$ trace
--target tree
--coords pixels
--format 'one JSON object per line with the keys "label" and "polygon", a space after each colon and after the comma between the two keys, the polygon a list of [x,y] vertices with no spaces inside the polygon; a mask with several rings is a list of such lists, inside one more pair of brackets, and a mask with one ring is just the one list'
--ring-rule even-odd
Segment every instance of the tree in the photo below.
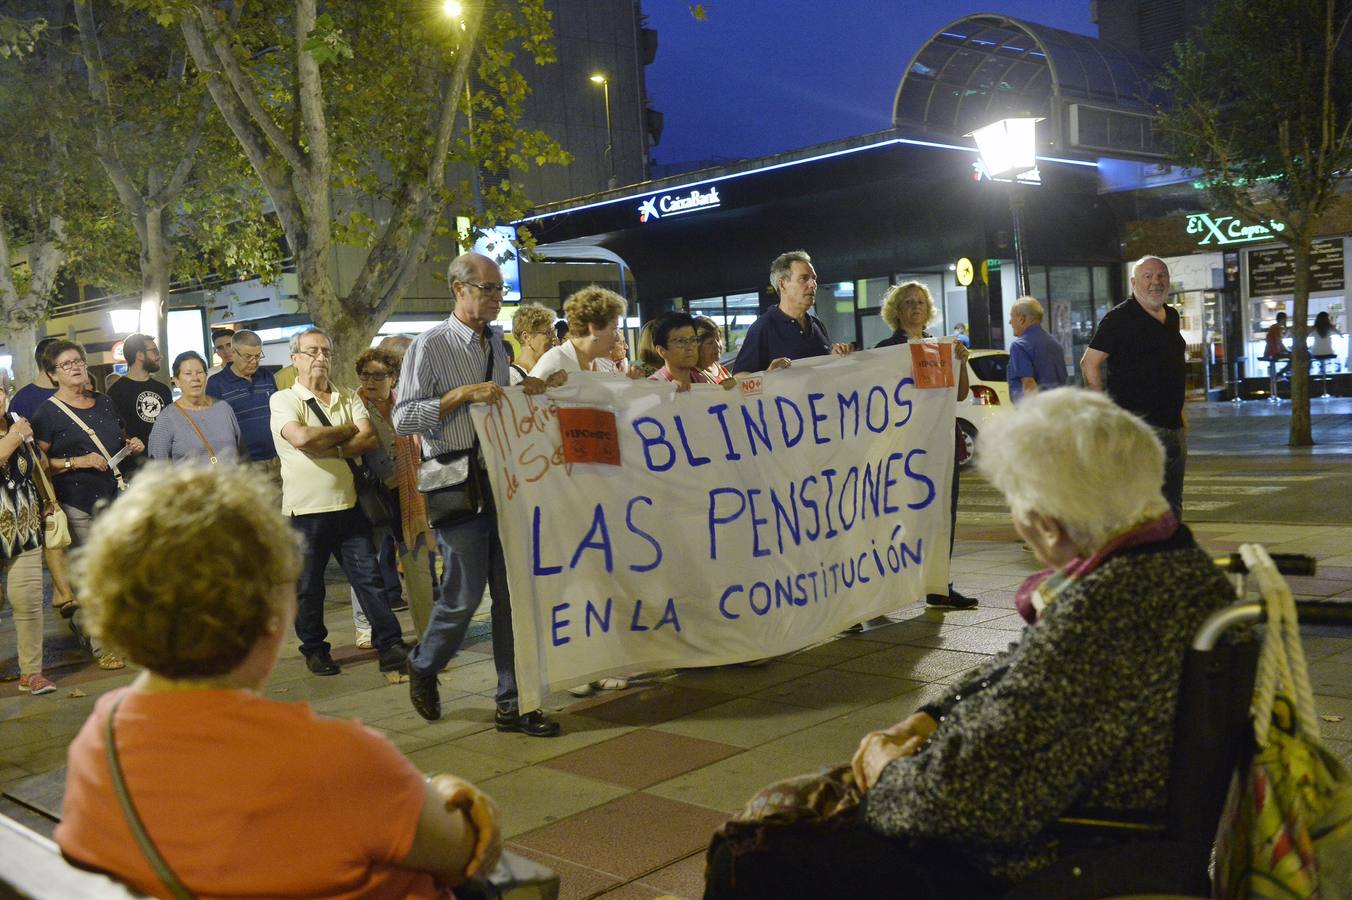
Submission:
{"label": "tree", "polygon": [[1211,16],[1194,40],[1179,45],[1160,83],[1172,101],[1159,112],[1159,125],[1177,162],[1203,173],[1210,207],[1260,222],[1275,219],[1287,226],[1274,235],[1291,249],[1294,265],[1290,446],[1311,446],[1308,339],[1309,257],[1323,217],[1336,199],[1341,182],[1352,165],[1352,62],[1347,41],[1352,4],[1347,0],[1218,0]]}
{"label": "tree", "polygon": [[[249,273],[275,274],[281,261],[276,239],[260,207],[257,189],[247,174],[248,166],[235,142],[222,140],[223,124],[213,114],[213,102],[204,85],[190,75],[186,48],[175,31],[164,29],[146,15],[123,11],[98,24],[90,0],[76,0],[74,7],[87,88],[94,153],[112,185],[140,243],[142,329],[152,331],[147,322],[159,322],[158,335],[163,345],[165,315],[173,274],[192,270],[194,262],[212,261],[206,266],[233,275]],[[180,245],[190,251],[180,256]]]}
{"label": "tree", "polygon": [[[552,60],[551,31],[543,0],[483,0],[458,23],[442,17],[433,5],[394,0],[330,2],[319,15],[316,0],[267,0],[247,4],[184,0],[140,0],[165,21],[177,21],[217,107],[261,180],[285,232],[297,272],[300,295],[316,323],[331,335],[337,352],[349,361],[369,342],[407,288],[437,235],[450,232],[445,223],[448,210],[468,217],[475,228],[520,215],[528,203],[507,174],[530,165],[566,161],[566,155],[545,135],[515,126],[528,88],[513,66],[518,50],[541,64]],[[337,248],[345,245],[367,251],[351,286],[342,292],[336,278]],[[457,162],[472,174],[453,183],[447,172]],[[473,128],[456,126],[472,114]]]}
{"label": "tree", "polygon": [[33,358],[37,330],[56,300],[61,276],[81,276],[116,284],[129,259],[129,236],[114,217],[115,203],[83,142],[64,86],[71,59],[55,36],[64,21],[60,2],[45,3],[44,29],[11,17],[10,22],[32,37],[20,54],[0,55],[0,121],[15,123],[0,143],[0,331],[6,336],[18,380],[26,383],[36,374]]}

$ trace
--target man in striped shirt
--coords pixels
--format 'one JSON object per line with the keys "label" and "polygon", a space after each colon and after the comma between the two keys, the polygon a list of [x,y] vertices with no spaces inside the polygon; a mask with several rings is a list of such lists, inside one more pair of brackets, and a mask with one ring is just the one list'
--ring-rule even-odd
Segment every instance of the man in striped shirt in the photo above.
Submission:
{"label": "man in striped shirt", "polygon": [[[499,267],[489,257],[469,252],[454,259],[447,270],[455,307],[447,320],[418,336],[405,353],[392,417],[397,433],[421,435],[425,458],[467,449],[478,454],[476,437],[468,410],[469,403],[498,403],[509,380],[509,367],[500,330],[490,326],[501,310],[504,285]],[[419,643],[409,655],[410,697],[415,710],[428,721],[441,717],[437,675],[458,651],[487,585],[492,599],[492,638],[497,675],[496,730],[545,737],[558,735],[560,726],[538,710],[520,713],[515,675],[513,634],[505,562],[497,528],[495,508],[486,476],[481,483],[484,511],[469,518],[435,527],[437,544],[445,565],[441,590]],[[538,394],[546,388],[542,380],[527,377],[521,384],[527,393]]]}

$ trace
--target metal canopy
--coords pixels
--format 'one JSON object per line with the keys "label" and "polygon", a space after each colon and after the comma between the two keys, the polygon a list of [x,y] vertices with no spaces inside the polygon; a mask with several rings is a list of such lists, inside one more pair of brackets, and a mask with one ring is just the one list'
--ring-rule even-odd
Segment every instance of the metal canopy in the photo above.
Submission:
{"label": "metal canopy", "polygon": [[[1081,35],[996,14],[966,16],[942,28],[915,54],[902,77],[894,102],[894,124],[900,129],[957,137],[1004,117],[1037,116],[1049,119],[1051,142],[1066,147],[1081,145],[1087,149],[1117,149],[1150,154],[1153,148],[1147,123],[1158,98],[1151,83],[1156,71],[1144,54]],[[1085,110],[1086,140],[1073,139],[1071,117]]]}

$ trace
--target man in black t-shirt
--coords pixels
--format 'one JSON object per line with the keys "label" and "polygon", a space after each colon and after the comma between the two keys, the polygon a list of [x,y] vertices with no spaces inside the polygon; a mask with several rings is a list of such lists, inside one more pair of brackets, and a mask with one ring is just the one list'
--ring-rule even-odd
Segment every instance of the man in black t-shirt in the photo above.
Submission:
{"label": "man in black t-shirt", "polygon": [[[133,334],[124,340],[124,355],[128,363],[128,373],[107,389],[107,394],[118,410],[124,422],[128,436],[135,437],[148,444],[150,433],[163,408],[172,402],[172,393],[166,385],[149,377],[161,368],[162,357],[153,338],[143,334]],[[125,477],[129,476],[144,462],[144,455],[127,459],[120,467]]]}
{"label": "man in black t-shirt", "polygon": [[[1148,255],[1134,263],[1131,276],[1132,297],[1111,309],[1101,320],[1079,364],[1087,387],[1107,392],[1117,404],[1141,417],[1153,428],[1167,451],[1163,492],[1175,515],[1181,519],[1182,497],[1186,452],[1184,406],[1186,362],[1186,342],[1180,332],[1180,318],[1177,310],[1167,305],[1169,290],[1169,271],[1163,259]],[[1106,383],[1101,370],[1107,365]]]}

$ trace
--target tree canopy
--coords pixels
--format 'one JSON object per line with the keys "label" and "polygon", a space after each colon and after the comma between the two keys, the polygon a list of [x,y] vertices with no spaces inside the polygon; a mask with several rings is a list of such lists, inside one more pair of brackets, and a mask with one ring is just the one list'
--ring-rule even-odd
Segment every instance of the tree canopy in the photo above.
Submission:
{"label": "tree canopy", "polygon": [[1308,354],[1306,347],[1310,249],[1352,163],[1352,59],[1348,31],[1352,3],[1347,0],[1217,0],[1209,20],[1192,40],[1175,46],[1175,58],[1160,81],[1171,101],[1159,114],[1159,125],[1177,162],[1202,173],[1211,207],[1258,221],[1277,219],[1287,226],[1274,236],[1292,248],[1296,275],[1292,322],[1293,338],[1291,446],[1310,445]]}

